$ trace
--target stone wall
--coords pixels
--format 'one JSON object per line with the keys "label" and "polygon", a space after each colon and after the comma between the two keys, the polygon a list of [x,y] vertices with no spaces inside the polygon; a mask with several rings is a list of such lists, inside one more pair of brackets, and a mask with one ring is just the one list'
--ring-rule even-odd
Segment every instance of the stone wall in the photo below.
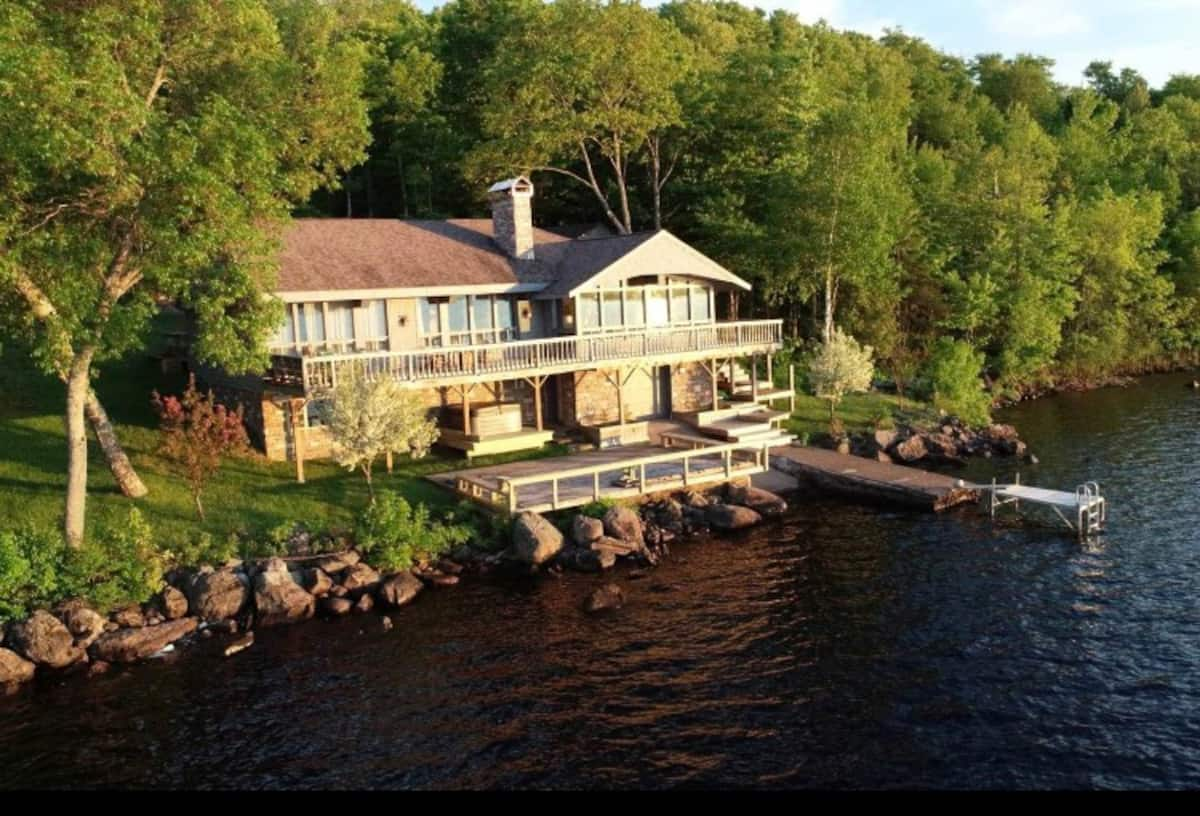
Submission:
{"label": "stone wall", "polygon": [[678,365],[672,368],[672,411],[677,413],[707,410],[712,407],[712,387],[710,375],[704,364],[696,362]]}

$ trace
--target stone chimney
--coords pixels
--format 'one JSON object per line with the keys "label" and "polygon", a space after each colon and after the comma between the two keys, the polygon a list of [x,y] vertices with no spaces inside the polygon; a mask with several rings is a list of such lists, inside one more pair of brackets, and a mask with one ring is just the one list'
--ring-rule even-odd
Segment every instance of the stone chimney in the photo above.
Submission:
{"label": "stone chimney", "polygon": [[530,260],[534,259],[534,243],[531,200],[533,195],[533,185],[527,177],[521,176],[492,184],[488,191],[489,199],[492,212],[494,240],[512,258]]}

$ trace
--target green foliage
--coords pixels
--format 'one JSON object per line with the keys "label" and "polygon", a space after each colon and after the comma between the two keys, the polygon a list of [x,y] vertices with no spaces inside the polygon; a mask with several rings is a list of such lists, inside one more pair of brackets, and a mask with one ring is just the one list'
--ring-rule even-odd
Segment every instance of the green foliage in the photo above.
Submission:
{"label": "green foliage", "polygon": [[223,537],[216,537],[206,531],[199,531],[183,538],[167,556],[171,566],[194,568],[204,565],[218,565],[238,556],[242,540],[237,534],[232,532]]}
{"label": "green foliage", "polygon": [[957,416],[969,425],[980,426],[990,423],[990,395],[984,390],[980,375],[984,360],[984,354],[975,351],[967,342],[942,338],[936,345],[926,365],[925,378],[925,390],[935,407]]}
{"label": "green foliage", "polygon": [[472,531],[468,525],[456,521],[436,520],[424,504],[412,505],[402,497],[386,490],[361,515],[356,532],[356,542],[367,561],[377,568],[388,571],[407,569],[418,561],[430,559],[470,540]]}
{"label": "green foliage", "polygon": [[16,530],[0,532],[0,618],[16,619],[35,609],[48,607],[68,598],[83,598],[102,612],[127,602],[145,602],[161,587],[164,558],[155,545],[150,526],[136,508],[131,508],[123,524],[105,524],[79,548],[66,547],[60,532],[28,526]]}
{"label": "green foliage", "polygon": [[602,519],[610,509],[619,505],[619,501],[610,497],[601,497],[582,506],[577,510],[581,514],[593,518]]}
{"label": "green foliage", "polygon": [[874,368],[872,359],[873,351],[870,346],[862,346],[852,337],[835,328],[829,339],[818,347],[809,364],[808,377],[816,396],[828,401],[831,423],[836,420],[836,408],[846,394],[868,390],[871,385]]}
{"label": "green foliage", "polygon": [[63,563],[66,553],[60,533],[26,526],[20,530],[0,532],[0,620],[14,620],[23,617],[35,608],[49,605],[59,598]]}
{"label": "green foliage", "polygon": [[359,470],[364,474],[369,492],[373,495],[373,465],[379,457],[394,453],[411,455],[415,459],[423,458],[437,438],[439,430],[417,392],[405,388],[395,381],[388,379],[371,380],[357,375],[339,381],[325,409],[325,419],[332,444],[334,461],[350,470]]}

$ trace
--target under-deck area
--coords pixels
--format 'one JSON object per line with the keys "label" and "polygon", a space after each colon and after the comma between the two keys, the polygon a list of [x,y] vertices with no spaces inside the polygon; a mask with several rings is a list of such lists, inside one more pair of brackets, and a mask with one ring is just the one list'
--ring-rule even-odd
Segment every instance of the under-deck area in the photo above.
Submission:
{"label": "under-deck area", "polygon": [[427,478],[461,495],[489,506],[514,512],[523,511],[543,512],[581,506],[602,498],[621,499],[659,492],[714,484],[764,472],[768,467],[768,447],[719,442],[710,445],[691,449],[667,448],[652,444],[626,445],[564,456],[438,473]]}

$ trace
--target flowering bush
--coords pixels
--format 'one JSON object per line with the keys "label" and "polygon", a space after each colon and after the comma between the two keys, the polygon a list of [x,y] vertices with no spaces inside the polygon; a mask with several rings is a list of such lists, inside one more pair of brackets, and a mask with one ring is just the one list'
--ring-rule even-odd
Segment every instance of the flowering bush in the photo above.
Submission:
{"label": "flowering bush", "polygon": [[224,406],[217,403],[211,390],[205,395],[195,388],[195,379],[193,374],[182,397],[162,396],[155,390],[152,395],[152,403],[160,419],[161,437],[159,451],[188,482],[199,517],[204,520],[204,511],[201,497],[205,484],[219,468],[221,460],[225,455],[242,453],[248,449],[249,442],[244,426],[241,406],[235,411],[230,411]]}

